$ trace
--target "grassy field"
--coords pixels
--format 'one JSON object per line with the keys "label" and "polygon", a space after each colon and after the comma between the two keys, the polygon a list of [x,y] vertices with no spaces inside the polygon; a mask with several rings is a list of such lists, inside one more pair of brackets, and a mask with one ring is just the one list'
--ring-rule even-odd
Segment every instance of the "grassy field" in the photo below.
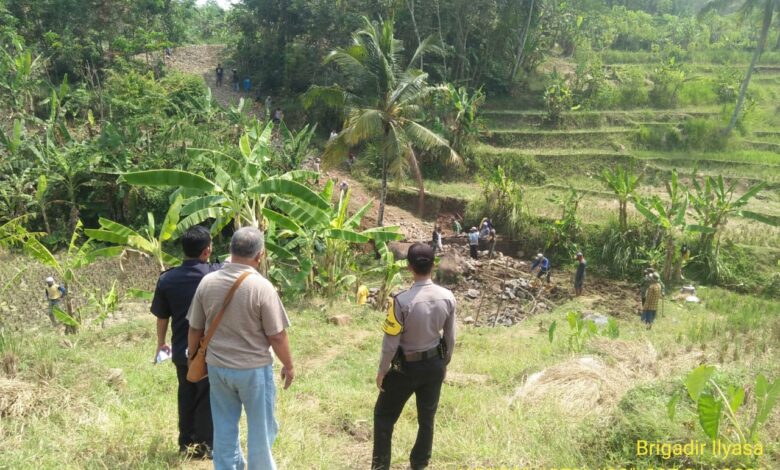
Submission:
{"label": "grassy field", "polygon": [[[597,296],[588,295],[512,328],[477,328],[461,325],[454,357],[442,395],[431,469],[495,467],[590,467],[614,465],[670,466],[673,462],[637,457],[634,447],[637,439],[682,442],[689,439],[706,440],[699,428],[690,403],[683,403],[675,422],[667,419],[665,405],[683,375],[700,363],[718,364],[717,380],[731,384],[749,384],[760,371],[773,378],[780,376],[777,347],[780,342],[780,308],[774,303],[714,290],[702,290],[703,306],[685,306],[668,301],[654,330],[644,331],[634,313],[634,299],[625,299],[625,314],[619,317],[620,339],[594,338],[578,354],[569,350],[564,316],[568,310],[586,311]],[[127,321],[65,337],[49,331],[41,312],[24,333],[4,334],[1,351],[5,367],[1,403],[17,398],[17,408],[0,420],[0,467],[13,469],[96,468],[209,468],[205,463],[184,461],[176,452],[175,374],[171,365],[151,365],[154,348],[154,322],[145,305],[125,305],[137,313]],[[372,442],[372,407],[377,394],[373,382],[381,338],[379,313],[344,303],[329,305],[316,300],[288,306],[293,324],[290,334],[299,377],[290,390],[279,392],[277,410],[281,433],[274,450],[280,469],[368,469]],[[412,406],[408,406],[395,429],[393,462],[403,469],[417,429]],[[766,469],[780,466],[780,414],[776,410],[761,437],[767,456],[753,463]],[[549,374],[566,372],[554,389],[517,391],[532,374],[547,369]],[[353,318],[350,326],[338,327],[326,323],[328,312],[346,312]],[[545,330],[553,319],[560,326],[551,345]],[[475,303],[459,305],[459,318],[474,314]],[[586,356],[599,364],[597,372],[580,366]],[[729,467],[740,462],[705,459],[701,461]]]}

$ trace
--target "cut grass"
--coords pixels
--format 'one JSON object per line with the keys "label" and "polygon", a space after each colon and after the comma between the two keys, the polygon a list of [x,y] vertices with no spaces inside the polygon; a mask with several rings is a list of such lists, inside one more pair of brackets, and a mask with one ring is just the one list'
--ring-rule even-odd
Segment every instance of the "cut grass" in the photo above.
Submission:
{"label": "cut grass", "polygon": [[482,142],[498,147],[523,148],[614,148],[630,141],[636,133],[637,129],[621,127],[615,128],[582,129],[562,130],[532,130],[528,129],[496,130],[488,133],[482,138]]}

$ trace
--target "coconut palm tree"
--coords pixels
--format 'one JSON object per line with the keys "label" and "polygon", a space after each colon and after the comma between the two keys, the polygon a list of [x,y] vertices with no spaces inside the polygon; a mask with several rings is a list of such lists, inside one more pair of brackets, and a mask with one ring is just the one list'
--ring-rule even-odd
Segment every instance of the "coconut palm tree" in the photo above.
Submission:
{"label": "coconut palm tree", "polygon": [[747,91],[756,64],[766,45],[768,35],[775,9],[780,10],[780,0],[713,0],[702,9],[699,14],[700,17],[712,10],[723,10],[736,5],[740,5],[740,11],[744,18],[750,18],[755,10],[763,4],[762,26],[759,38],[751,60],[740,88],[737,102],[728,126],[724,130],[724,134],[729,135],[736,125]]}
{"label": "coconut palm tree", "polygon": [[419,57],[425,52],[434,49],[432,37],[423,40],[406,66],[402,65],[404,48],[401,41],[394,37],[394,21],[388,20],[377,23],[364,17],[364,27],[353,34],[353,43],[348,47],[332,51],[325,59],[326,63],[334,62],[345,74],[346,82],[343,86],[311,87],[304,99],[305,106],[310,106],[317,101],[345,107],[346,118],[343,130],[327,144],[323,158],[326,162],[346,156],[349,148],[364,143],[374,144],[381,154],[382,180],[377,226],[383,225],[388,175],[399,177],[410,169],[416,180],[419,192],[418,208],[421,214],[424,206],[424,185],[417,152],[441,148],[448,152],[452,163],[460,163],[460,157],[443,138],[421,124],[421,103],[435,91],[447,92],[445,87],[434,87],[427,84],[428,74],[410,67],[419,61]]}

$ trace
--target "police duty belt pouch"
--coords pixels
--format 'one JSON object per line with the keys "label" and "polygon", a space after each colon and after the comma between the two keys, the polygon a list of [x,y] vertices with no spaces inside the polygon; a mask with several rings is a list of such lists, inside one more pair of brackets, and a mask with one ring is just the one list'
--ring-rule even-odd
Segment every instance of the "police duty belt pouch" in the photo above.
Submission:
{"label": "police duty belt pouch", "polygon": [[402,373],[405,371],[405,366],[406,362],[405,355],[401,347],[399,346],[396,351],[396,352],[391,361],[391,370]]}
{"label": "police duty belt pouch", "polygon": [[245,272],[234,283],[226,296],[222,306],[211,325],[207,333],[200,341],[199,346],[194,355],[190,357],[186,379],[190,382],[195,383],[200,381],[208,376],[208,371],[206,361],[206,353],[208,345],[216,330],[224,314],[236,291],[245,278],[252,274],[249,272]]}

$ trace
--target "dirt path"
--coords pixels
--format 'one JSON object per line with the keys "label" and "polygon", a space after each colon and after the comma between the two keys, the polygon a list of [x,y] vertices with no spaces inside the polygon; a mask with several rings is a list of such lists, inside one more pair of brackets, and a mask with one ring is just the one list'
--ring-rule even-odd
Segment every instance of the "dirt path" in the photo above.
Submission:
{"label": "dirt path", "polygon": [[[217,63],[224,63],[224,45],[192,45],[176,48],[168,64],[172,69],[185,73],[201,76],[211,89],[214,99],[222,106],[236,106],[240,98],[250,101],[248,111],[255,115],[264,112],[261,103],[254,104],[254,95],[242,92],[236,93],[232,91],[230,81],[230,70],[225,71],[225,83],[220,87],[216,86],[215,70]],[[428,241],[433,227],[433,222],[426,222],[413,213],[399,207],[388,205],[385,210],[385,226],[397,225],[401,227],[401,231],[409,241]],[[338,169],[330,169],[325,172],[325,176],[334,179],[337,184],[344,180],[348,182],[352,191],[350,210],[355,211],[370,201],[375,202],[364,219],[364,224],[366,228],[375,226],[379,203],[378,195],[368,189],[345,171]]]}
{"label": "dirt path", "polygon": [[251,93],[233,92],[231,86],[231,69],[225,68],[223,83],[221,87],[217,87],[215,71],[218,64],[225,63],[224,51],[225,45],[189,45],[174,49],[172,58],[168,60],[168,66],[180,72],[201,76],[211,90],[213,98],[223,107],[236,106],[242,97],[247,101],[247,109],[250,114],[257,115],[264,112],[261,103],[254,104],[255,95]]}

